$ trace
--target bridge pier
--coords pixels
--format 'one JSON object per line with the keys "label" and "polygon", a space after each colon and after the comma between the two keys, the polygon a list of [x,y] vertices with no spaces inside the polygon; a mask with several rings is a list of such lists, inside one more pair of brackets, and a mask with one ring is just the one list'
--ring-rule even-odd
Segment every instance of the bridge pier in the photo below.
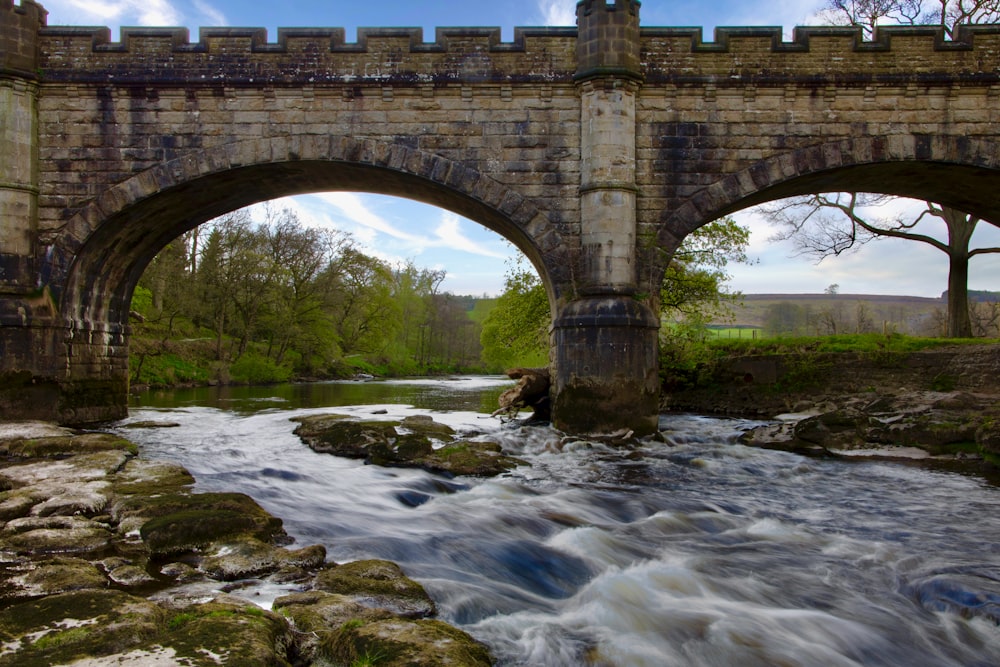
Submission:
{"label": "bridge pier", "polygon": [[580,191],[581,243],[581,272],[577,285],[578,298],[563,308],[553,325],[553,423],[560,429],[576,433],[613,432],[628,429],[641,436],[657,430],[659,386],[658,361],[658,317],[649,306],[637,299],[636,243],[638,187],[636,181],[636,102],[643,79],[640,56],[638,1],[620,0],[610,5],[603,0],[578,2],[577,71],[574,78],[581,101],[581,180]]}

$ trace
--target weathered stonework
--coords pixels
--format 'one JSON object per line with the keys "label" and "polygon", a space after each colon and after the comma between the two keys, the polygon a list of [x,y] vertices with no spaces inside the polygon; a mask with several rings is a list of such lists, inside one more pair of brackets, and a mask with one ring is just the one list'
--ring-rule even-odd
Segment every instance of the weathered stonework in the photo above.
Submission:
{"label": "weathered stonework", "polygon": [[[578,4],[578,28],[517,29],[512,43],[501,42],[499,28],[439,29],[429,43],[419,29],[364,29],[349,43],[342,28],[281,29],[272,43],[263,29],[204,28],[193,43],[183,28],[124,28],[120,43],[111,42],[109,29],[46,26],[44,8],[30,0],[0,0],[0,294],[0,373],[71,397],[49,404],[50,415],[67,422],[121,414],[127,373],[127,310],[133,287],[152,256],[179,234],[221,214],[264,199],[320,190],[347,189],[404,196],[453,210],[505,236],[529,257],[547,286],[554,314],[553,357],[556,421],[573,431],[569,405],[579,405],[569,386],[599,387],[588,411],[601,430],[650,423],[648,378],[655,375],[656,292],[664,266],[685,235],[717,217],[769,199],[809,192],[864,189],[927,198],[1000,222],[1000,28],[968,27],[952,42],[928,27],[881,29],[873,43],[851,28],[799,28],[787,43],[776,28],[719,29],[708,43],[697,29],[639,28],[639,2],[586,0]],[[26,391],[0,389],[0,413],[17,417]],[[600,407],[628,377],[635,408]],[[599,338],[616,358],[591,371],[589,342]],[[619,300],[605,326],[606,299]]]}

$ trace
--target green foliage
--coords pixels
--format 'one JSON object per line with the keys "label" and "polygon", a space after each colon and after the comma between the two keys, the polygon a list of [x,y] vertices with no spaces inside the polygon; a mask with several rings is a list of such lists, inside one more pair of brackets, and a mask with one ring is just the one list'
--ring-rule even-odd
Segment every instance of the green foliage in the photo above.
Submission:
{"label": "green foliage", "polygon": [[151,311],[153,303],[153,295],[151,290],[142,286],[136,286],[132,297],[130,309],[146,317]]}
{"label": "green foliage", "polygon": [[827,336],[776,337],[753,340],[749,339],[721,339],[710,341],[710,345],[727,353],[750,354],[774,354],[808,352],[849,352],[875,354],[885,352],[911,352],[958,344],[983,344],[982,339],[969,339],[961,340],[942,338],[932,338],[908,336],[900,334],[840,334]]}
{"label": "green foliage", "polygon": [[686,237],[667,268],[661,288],[660,301],[663,314],[677,321],[683,320],[696,325],[726,316],[729,311],[729,305],[739,298],[738,294],[728,293],[725,283],[729,276],[726,270],[729,263],[750,263],[746,250],[750,236],[749,229],[739,225],[731,218],[722,218],[701,227]]}
{"label": "green foliage", "polygon": [[379,375],[461,371],[480,368],[479,328],[486,312],[473,299],[438,293],[445,272],[418,268],[410,263],[394,267],[359,250],[346,232],[304,227],[291,211],[265,208],[263,221],[252,219],[247,209],[228,214],[173,241],[154,258],[135,289],[132,308],[140,317],[134,318],[130,352],[133,383],[164,386],[182,383],[226,382],[273,383],[296,377],[337,377],[352,372],[350,366]]}
{"label": "green foliage", "polygon": [[154,386],[172,386],[180,384],[198,384],[203,383],[210,379],[209,369],[196,361],[175,353],[167,353],[147,356],[143,356],[133,353],[129,358],[132,375],[132,383]]}
{"label": "green foliage", "polygon": [[505,280],[505,292],[496,300],[496,305],[484,319],[480,337],[483,360],[490,369],[498,371],[517,366],[530,367],[547,365],[548,353],[548,328],[551,318],[548,300],[543,286],[537,276],[518,261],[509,267]]}
{"label": "green foliage", "polygon": [[287,367],[278,365],[272,359],[255,354],[249,354],[242,357],[230,366],[229,373],[233,382],[240,384],[268,384],[288,381],[292,375],[292,370]]}

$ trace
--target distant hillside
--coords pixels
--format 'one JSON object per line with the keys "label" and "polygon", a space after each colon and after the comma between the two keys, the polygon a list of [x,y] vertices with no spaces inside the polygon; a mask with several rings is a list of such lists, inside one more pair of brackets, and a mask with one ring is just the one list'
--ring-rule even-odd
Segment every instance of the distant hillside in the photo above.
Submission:
{"label": "distant hillside", "polygon": [[838,294],[747,294],[733,310],[734,318],[729,326],[763,329],[770,334],[818,335],[833,333],[884,331],[888,330],[910,334],[934,334],[946,305],[945,299],[891,295]]}

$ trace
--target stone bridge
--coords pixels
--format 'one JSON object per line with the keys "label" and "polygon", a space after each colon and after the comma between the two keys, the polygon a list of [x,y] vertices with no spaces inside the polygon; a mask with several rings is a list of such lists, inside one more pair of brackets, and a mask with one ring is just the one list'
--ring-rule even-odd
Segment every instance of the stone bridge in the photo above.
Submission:
{"label": "stone bridge", "polygon": [[183,28],[130,28],[114,43],[108,29],[48,26],[44,8],[31,0],[0,0],[0,412],[5,419],[31,417],[77,424],[119,418],[126,412],[128,313],[132,291],[149,260],[172,239],[211,218],[262,200],[307,192],[345,190],[397,195],[440,206],[479,222],[513,242],[534,263],[550,296],[554,422],[561,428],[579,433],[629,428],[644,434],[656,429],[659,385],[657,292],[664,268],[685,235],[720,216],[776,198],[814,192],[865,190],[928,198],[1000,223],[1000,29],[996,26],[966,27],[953,42],[931,27],[884,28],[869,42],[854,28],[798,28],[787,42],[780,28],[719,28],[710,42],[695,28],[640,27],[637,0],[579,2],[576,28],[517,28],[512,42],[502,42],[498,28],[440,28],[429,42],[419,29],[362,28],[352,43],[339,28],[280,29],[272,42],[264,29],[202,28],[195,42]]}

